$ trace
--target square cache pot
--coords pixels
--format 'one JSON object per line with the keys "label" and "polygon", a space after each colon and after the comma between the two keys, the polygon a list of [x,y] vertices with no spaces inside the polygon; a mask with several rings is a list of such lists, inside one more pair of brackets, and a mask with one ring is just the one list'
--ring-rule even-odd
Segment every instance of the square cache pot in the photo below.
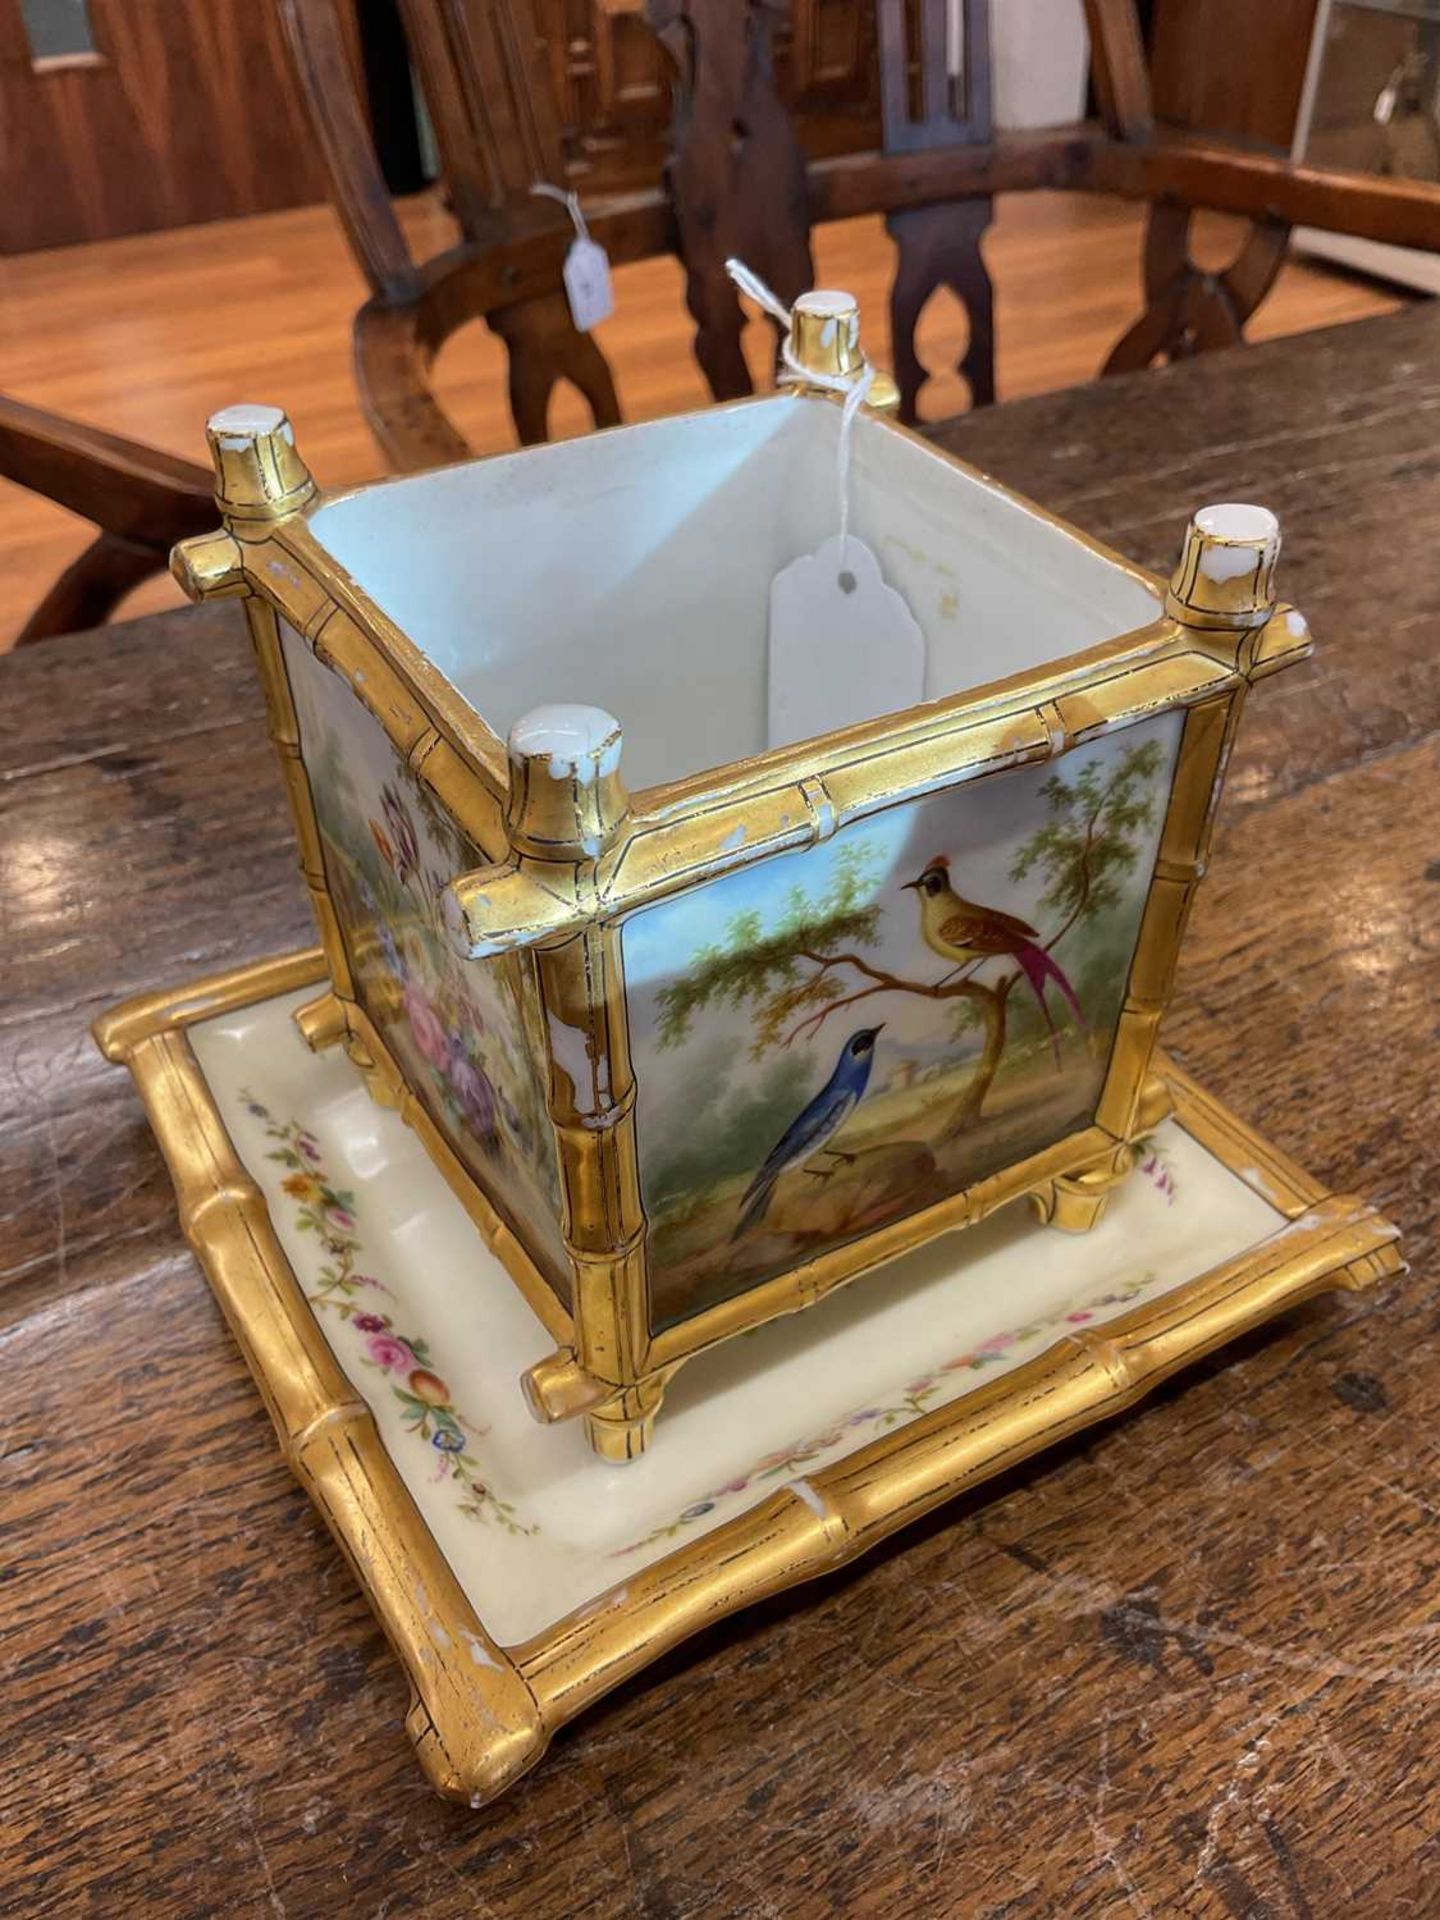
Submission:
{"label": "square cache pot", "polygon": [[624,1460],[646,1446],[667,1381],[684,1359],[1022,1195],[1057,1227],[1088,1228],[1164,1108],[1149,1066],[1246,686],[1309,651],[1305,622],[1273,599],[1278,528],[1263,508],[1222,504],[1196,513],[1168,587],[864,405],[850,429],[849,519],[917,620],[924,639],[924,701],[788,745],[767,740],[767,603],[775,574],[833,534],[844,383],[861,369],[852,308],[826,295],[813,330],[797,306],[791,366],[826,383],[323,497],[275,408],[232,407],[209,424],[224,531],[177,548],[174,568],[191,595],[243,594],[329,969],[330,990],[299,1017],[311,1045],[344,1042],[378,1097],[402,1110],[557,1343],[522,1383],[539,1418],[583,1417],[597,1451]]}

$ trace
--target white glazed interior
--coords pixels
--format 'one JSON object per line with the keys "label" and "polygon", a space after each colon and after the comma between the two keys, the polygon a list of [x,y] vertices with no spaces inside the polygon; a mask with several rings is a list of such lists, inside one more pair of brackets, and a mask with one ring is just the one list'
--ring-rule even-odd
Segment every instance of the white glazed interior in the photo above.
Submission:
{"label": "white glazed interior", "polygon": [[[314,514],[311,530],[371,598],[406,632],[501,737],[533,706],[566,701],[600,706],[622,723],[627,784],[638,789],[761,752],[766,736],[766,633],[769,584],[779,570],[838,530],[837,408],[785,394],[767,401],[653,422],[400,479],[338,500]],[[926,699],[946,697],[1013,673],[1049,665],[1156,618],[1157,603],[1141,582],[1035,512],[863,412],[856,418],[851,467],[851,531],[868,541],[923,628],[927,644]]]}
{"label": "white glazed interior", "polygon": [[896,1260],[876,1276],[690,1361],[673,1380],[650,1452],[626,1467],[608,1466],[588,1451],[578,1421],[540,1428],[525,1411],[516,1378],[552,1346],[512,1282],[485,1249],[464,1210],[397,1114],[376,1107],[342,1051],[311,1055],[290,1019],[311,988],[191,1027],[190,1039],[236,1149],[267,1202],[282,1246],[308,1296],[325,1253],[281,1184],[288,1173],[250,1102],[311,1130],[325,1176],[352,1195],[363,1270],[380,1284],[356,1299],[429,1348],[426,1364],[443,1376],[473,1428],[470,1444],[486,1481],[532,1533],[462,1516],[441,1455],[403,1424],[393,1376],[365,1358],[365,1336],[331,1309],[316,1316],[340,1363],[373,1410],[383,1442],[482,1621],[503,1644],[526,1639],[587,1602],[622,1600],[628,1576],[787,1486],[809,1493],[807,1475],[1037,1356],[1078,1322],[1101,1324],[1288,1229],[1257,1173],[1234,1174],[1172,1121],[1158,1132],[1159,1160],[1124,1184],[1100,1228],[1076,1238],[1036,1226],[1020,1207]]}

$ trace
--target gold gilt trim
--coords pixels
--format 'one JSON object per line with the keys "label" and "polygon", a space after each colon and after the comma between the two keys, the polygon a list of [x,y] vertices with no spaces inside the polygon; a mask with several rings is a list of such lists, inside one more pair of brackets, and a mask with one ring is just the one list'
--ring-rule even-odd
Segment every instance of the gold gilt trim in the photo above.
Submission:
{"label": "gold gilt trim", "polygon": [[1170,1062],[1160,1066],[1178,1118],[1197,1140],[1285,1215],[1287,1226],[1246,1254],[1094,1330],[1068,1335],[1015,1371],[888,1434],[677,1549],[531,1640],[503,1650],[475,1614],[381,1443],[373,1419],[334,1361],[274,1233],[263,1197],[240,1163],[185,1033],[187,1026],[323,978],[323,958],[313,951],[240,969],[123,1005],[95,1023],[101,1050],[131,1070],[176,1186],[182,1223],[266,1402],[288,1462],[333,1532],[404,1668],[413,1694],[406,1727],[427,1777],[442,1794],[477,1806],[499,1795],[540,1758],[553,1734],[594,1701],[712,1621],[851,1560],[914,1519],[1073,1433],[1132,1404],[1176,1371],[1278,1313],[1330,1288],[1361,1289],[1402,1270],[1397,1230],[1361,1199],[1331,1196]]}
{"label": "gold gilt trim", "polygon": [[[97,1020],[94,1035],[106,1057],[130,1067],[176,1187],[182,1230],[197,1255],[271,1416],[287,1463],[316,1506],[353,1569],[409,1679],[412,1695],[406,1726],[427,1776],[442,1794],[488,1799],[537,1758],[547,1741],[538,1705],[516,1668],[485,1632],[382,1445],[371,1414],[333,1358],[274,1233],[266,1203],[235,1152],[185,1033],[186,1026],[323,977],[323,957],[313,951],[206,979],[178,995],[149,995]],[[463,1648],[468,1674],[452,1656]]]}
{"label": "gold gilt trim", "polygon": [[[587,769],[501,742],[422,652],[326,551],[308,521],[325,502],[296,454],[288,422],[275,410],[241,409],[210,424],[225,532],[176,549],[176,575],[194,596],[243,593],[336,1003],[306,1009],[301,1028],[316,1045],[341,1036],[377,1098],[400,1109],[556,1341],[556,1350],[525,1377],[527,1400],[541,1419],[585,1416],[592,1446],[614,1460],[643,1451],[670,1372],[701,1349],[810,1302],[912,1246],[1028,1195],[1044,1219],[1076,1231],[1093,1225],[1165,1102],[1149,1068],[1191,904],[1202,875],[1226,761],[1249,681],[1307,653],[1305,623],[1273,599],[1274,520],[1254,509],[1217,509],[1191,525],[1170,589],[1032,503],[1009,497],[1125,572],[1153,597],[1151,623],[1051,665],[630,796],[624,792],[618,731],[599,744]],[[1108,730],[1176,710],[1184,717],[1161,843],[1094,1121],[1024,1161],[662,1330],[653,1329],[624,992],[623,925],[629,913],[782,852],[818,845],[846,825],[946,786],[1053,759]],[[571,1297],[565,1302],[413,1093],[358,998],[350,956],[331,898],[277,622],[281,616],[375,718],[393,746],[490,864],[453,878],[446,898],[448,928],[460,951],[476,959],[506,951],[532,968],[541,1012]],[[927,456],[975,476],[975,470],[926,443]],[[778,404],[829,404],[815,395]]]}

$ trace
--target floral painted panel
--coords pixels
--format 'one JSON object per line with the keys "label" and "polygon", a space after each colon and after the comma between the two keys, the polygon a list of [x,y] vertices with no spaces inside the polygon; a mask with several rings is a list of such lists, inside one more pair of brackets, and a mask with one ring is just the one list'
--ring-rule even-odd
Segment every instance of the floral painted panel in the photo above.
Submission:
{"label": "floral painted panel", "polygon": [[285,659],[299,720],[302,748],[320,826],[327,881],[351,958],[359,996],[402,1071],[470,1173],[514,1229],[562,1300],[570,1297],[569,1269],[560,1230],[560,1200],[554,1145],[538,1064],[538,1000],[521,957],[466,961],[449,945],[440,917],[441,890],[453,876],[483,863],[482,853],[458,830],[426,787],[414,778],[374,718],[293,632],[283,629]]}
{"label": "floral painted panel", "polygon": [[1183,716],[1173,712],[1115,731],[1048,764],[953,787],[845,827],[822,846],[773,858],[635,914],[623,934],[654,1326],[669,1326],[820,1254],[929,1206],[1091,1123],[1103,1087],[1175,770]]}
{"label": "floral painted panel", "polygon": [[450,1482],[457,1512],[467,1519],[495,1523],[512,1534],[533,1534],[539,1529],[522,1518],[515,1503],[502,1497],[483,1473],[475,1445],[491,1431],[461,1410],[447,1381],[436,1372],[429,1346],[409,1325],[402,1331],[393,1316],[394,1295],[382,1278],[361,1268],[369,1265],[361,1235],[354,1192],[335,1183],[315,1134],[299,1119],[278,1117],[247,1088],[242,1095],[249,1115],[261,1123],[269,1143],[265,1156],[287,1169],[280,1182],[297,1231],[311,1236],[316,1260],[302,1281],[306,1299],[319,1317],[332,1319],[326,1335],[353,1380],[377,1373],[386,1382],[406,1437],[431,1449],[435,1460],[431,1483]]}

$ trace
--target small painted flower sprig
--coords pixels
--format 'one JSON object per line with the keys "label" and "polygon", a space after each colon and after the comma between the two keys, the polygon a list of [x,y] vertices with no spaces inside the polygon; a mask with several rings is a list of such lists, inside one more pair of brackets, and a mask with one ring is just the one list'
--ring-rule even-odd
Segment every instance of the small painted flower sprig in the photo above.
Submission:
{"label": "small painted flower sprig", "polygon": [[1165,1198],[1167,1205],[1174,1206],[1178,1197],[1178,1187],[1169,1153],[1151,1137],[1138,1143],[1138,1170],[1152,1181]]}
{"label": "small painted flower sprig", "polygon": [[390,1294],[379,1279],[358,1269],[362,1249],[352,1192],[334,1187],[325,1170],[318,1141],[299,1121],[278,1122],[262,1102],[246,1094],[247,1112],[263,1123],[266,1136],[276,1143],[266,1156],[289,1170],[281,1181],[282,1190],[297,1204],[296,1229],[317,1236],[325,1257],[317,1269],[316,1284],[306,1296],[312,1306],[332,1312],[360,1338],[363,1362],[387,1374],[406,1431],[429,1444],[437,1457],[434,1480],[452,1480],[461,1496],[458,1511],[467,1518],[494,1522],[513,1534],[532,1534],[539,1529],[520,1520],[514,1504],[499,1497],[481,1476],[481,1464],[470,1450],[470,1439],[487,1431],[461,1414],[446,1382],[434,1368],[426,1341],[397,1331],[389,1314],[361,1305],[361,1295]]}
{"label": "small painted flower sprig", "polygon": [[1010,1358],[1016,1349],[1047,1332],[1063,1333],[1065,1328],[1090,1322],[1105,1308],[1128,1304],[1146,1291],[1154,1276],[1148,1275],[1111,1292],[1100,1294],[1060,1316],[998,1333],[978,1346],[950,1359],[931,1372],[910,1381],[889,1403],[857,1409],[826,1430],[761,1458],[746,1472],[687,1507],[675,1519],[617,1550],[616,1558],[634,1553],[663,1538],[671,1538],[711,1514],[722,1499],[808,1466],[838,1446],[847,1434],[870,1425],[879,1433],[924,1413],[940,1393],[946,1377],[962,1372],[980,1372]]}

